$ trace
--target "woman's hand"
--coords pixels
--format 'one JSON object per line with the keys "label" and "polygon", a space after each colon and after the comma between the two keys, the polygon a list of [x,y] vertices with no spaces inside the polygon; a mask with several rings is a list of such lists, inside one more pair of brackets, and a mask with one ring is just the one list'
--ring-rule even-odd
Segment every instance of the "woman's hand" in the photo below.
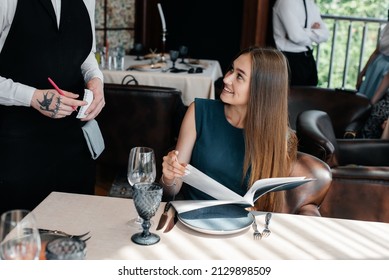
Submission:
{"label": "woman's hand", "polygon": [[175,150],[173,150],[163,157],[162,170],[163,175],[163,179],[166,185],[170,185],[173,181],[174,182],[177,177],[181,177],[185,175],[187,171],[186,170],[186,164],[180,164],[178,160],[178,156],[179,152]]}
{"label": "woman's hand", "polygon": [[38,90],[37,88],[34,92],[31,102],[31,106],[37,110],[42,114],[48,117],[53,118],[63,118],[70,115],[75,110],[73,109],[87,104],[87,102],[81,100],[77,100],[78,95],[67,91],[62,91],[64,95],[60,95],[56,90],[52,89]]}

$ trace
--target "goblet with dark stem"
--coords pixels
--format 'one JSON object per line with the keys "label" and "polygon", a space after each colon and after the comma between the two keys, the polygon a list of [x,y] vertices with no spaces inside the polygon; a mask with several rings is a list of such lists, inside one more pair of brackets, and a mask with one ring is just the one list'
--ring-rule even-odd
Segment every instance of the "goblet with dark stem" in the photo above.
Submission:
{"label": "goblet with dark stem", "polygon": [[179,51],[175,50],[171,50],[169,53],[170,55],[170,59],[172,62],[172,66],[171,70],[177,70],[177,67],[176,69],[175,64],[179,56]]}
{"label": "goblet with dark stem", "polygon": [[186,46],[182,45],[179,48],[179,52],[181,59],[180,63],[182,63],[182,64],[186,62],[184,61],[188,54],[188,48]]}
{"label": "goblet with dark stem", "polygon": [[134,49],[136,56],[137,56],[135,60],[141,60],[140,56],[142,53],[143,49],[143,45],[141,43],[137,43],[134,45]]}
{"label": "goblet with dark stem", "polygon": [[150,227],[151,225],[150,220],[155,214],[159,207],[162,197],[163,190],[161,185],[157,183],[143,183],[135,183],[134,187],[133,200],[138,214],[143,220],[142,226],[143,230],[142,232],[134,234],[130,239],[135,243],[141,245],[151,245],[156,243],[160,241],[160,236],[154,233],[150,233]]}

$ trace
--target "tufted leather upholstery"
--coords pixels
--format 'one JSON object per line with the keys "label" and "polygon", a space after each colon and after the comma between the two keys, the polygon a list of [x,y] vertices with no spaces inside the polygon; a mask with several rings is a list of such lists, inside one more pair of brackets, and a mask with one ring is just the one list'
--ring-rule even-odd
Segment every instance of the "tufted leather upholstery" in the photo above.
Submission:
{"label": "tufted leather upholstery", "polygon": [[336,138],[353,138],[362,126],[369,115],[371,108],[369,100],[364,96],[356,94],[352,94],[348,92],[334,89],[316,87],[302,86],[295,86],[290,88],[288,104],[290,126],[294,129],[296,128],[296,124],[297,116],[302,112],[308,110],[320,110],[326,112],[329,116],[333,124],[333,127]]}
{"label": "tufted leather upholstery", "polygon": [[[104,88],[106,105],[96,119],[99,123],[105,142],[105,150],[97,161],[99,175],[105,176],[107,180],[113,181],[114,179],[121,180],[124,184],[128,184],[126,178],[125,174],[127,167],[129,153],[131,148],[137,146],[147,146],[153,148],[156,156],[157,172],[157,178],[161,177],[161,172],[162,158],[170,148],[174,146],[177,138],[181,121],[186,109],[181,100],[181,93],[178,89],[152,86],[134,85],[105,84]],[[116,178],[118,171],[123,178]]]}
{"label": "tufted leather upholstery", "polygon": [[332,123],[327,113],[316,110],[309,110],[302,113],[298,116],[296,128],[299,141],[299,150],[313,155],[323,160],[330,166],[333,180],[329,191],[321,207],[321,214],[324,216],[340,218],[360,219],[364,220],[389,222],[389,177],[389,140],[373,139],[336,139],[334,131],[332,127]]}

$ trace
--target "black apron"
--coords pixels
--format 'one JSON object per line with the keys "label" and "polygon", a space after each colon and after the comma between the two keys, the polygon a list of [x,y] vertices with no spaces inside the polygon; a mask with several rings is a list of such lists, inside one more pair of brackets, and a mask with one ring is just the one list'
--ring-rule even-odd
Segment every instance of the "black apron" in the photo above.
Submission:
{"label": "black apron", "polygon": [[[94,194],[95,164],[91,157],[81,130],[82,122],[76,118],[76,111],[70,116],[59,119],[52,119],[43,115],[31,107],[17,106],[6,106],[0,105],[0,212],[15,208],[21,208],[32,209],[52,191],[72,192]],[[84,82],[81,72],[81,65],[91,51],[92,41],[92,33],[91,24],[88,12],[82,0],[62,0],[60,25],[58,29],[54,10],[50,0],[18,0],[16,11],[12,25],[0,55],[0,75],[18,82],[40,89],[48,89],[52,88],[46,77],[51,77],[58,85],[62,89],[79,94],[82,100],[84,89]]]}

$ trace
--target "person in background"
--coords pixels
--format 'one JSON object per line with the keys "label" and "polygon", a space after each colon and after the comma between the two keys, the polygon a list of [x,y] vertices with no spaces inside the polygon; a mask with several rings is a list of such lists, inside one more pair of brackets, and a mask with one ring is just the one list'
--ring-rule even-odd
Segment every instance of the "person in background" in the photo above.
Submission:
{"label": "person in background", "polygon": [[[94,194],[95,166],[81,128],[85,122],[95,118],[104,107],[103,77],[93,53],[95,44],[94,29],[95,0],[73,1],[49,0],[0,0],[0,184],[0,213],[11,209],[20,208],[31,209],[35,207],[52,191],[61,191]],[[82,100],[85,87],[93,92],[93,101],[86,112],[87,116],[81,120],[76,118],[76,108],[88,104]],[[63,91],[63,96],[48,82],[48,77],[52,78]]]}
{"label": "person in background", "polygon": [[384,139],[389,140],[389,118],[383,122],[382,127],[383,132],[381,136],[381,139]]}
{"label": "person in background", "polygon": [[380,39],[376,49],[370,56],[365,66],[358,75],[356,87],[359,93],[366,95],[370,100],[373,107],[369,117],[362,129],[362,137],[367,138],[381,138],[383,131],[383,125],[389,116],[389,38],[389,24],[387,24],[382,31]]}
{"label": "person in background", "polygon": [[316,86],[318,83],[318,78],[316,62],[312,53],[313,43],[319,44],[328,40],[329,36],[329,32],[321,17],[319,9],[312,0],[277,0],[273,7],[273,35],[277,49],[283,52],[288,60],[291,74],[290,81],[290,86]]}
{"label": "person in background", "polygon": [[[288,106],[287,102],[288,88],[288,75],[287,62],[282,53],[274,49],[252,47],[240,52],[234,60],[231,67],[224,77],[224,87],[218,100],[202,99],[196,99],[189,107],[182,124],[176,148],[163,157],[163,174],[160,181],[164,188],[164,193],[174,197],[181,189],[185,199],[212,199],[210,196],[188,185],[183,185],[181,178],[185,172],[185,166],[189,163],[212,178],[229,188],[240,195],[244,195],[249,187],[258,179],[273,177],[284,177],[290,174],[296,160],[297,150],[297,142],[295,134],[288,125]],[[256,210],[273,211],[282,211],[285,199],[285,192],[271,192],[258,199],[255,204]]]}

